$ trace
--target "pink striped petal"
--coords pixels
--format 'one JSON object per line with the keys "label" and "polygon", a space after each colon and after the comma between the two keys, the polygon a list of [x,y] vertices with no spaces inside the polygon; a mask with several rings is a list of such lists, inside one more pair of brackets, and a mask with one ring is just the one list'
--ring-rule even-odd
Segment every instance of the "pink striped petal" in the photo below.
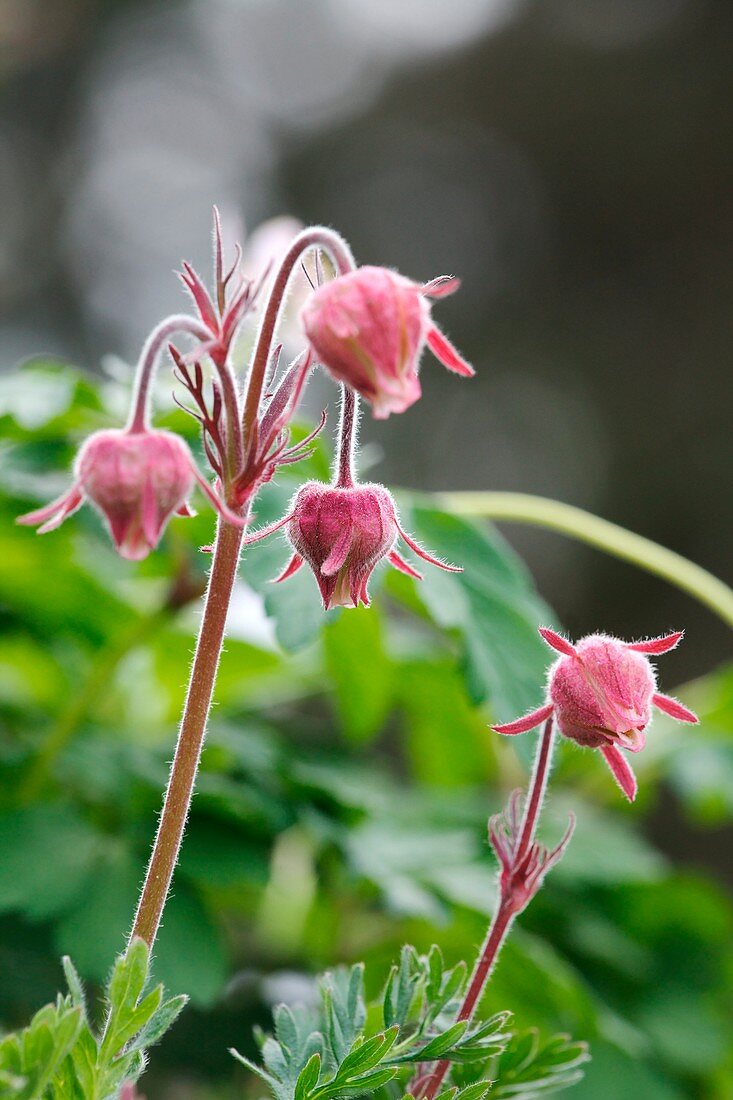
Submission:
{"label": "pink striped petal", "polygon": [[518,719],[511,722],[497,725],[491,727],[495,732],[506,735],[514,735],[526,732],[535,728],[552,715],[553,711],[553,703],[548,703],[534,711]]}
{"label": "pink striped petal", "polygon": [[343,530],[320,569],[323,576],[335,576],[344,565],[348,556],[351,547],[353,531],[350,525]]}
{"label": "pink striped petal", "polygon": [[573,657],[578,655],[574,646],[566,639],[552,629],[543,627],[538,628],[539,633],[549,646],[562,655]]}
{"label": "pink striped petal", "polygon": [[433,299],[441,299],[449,296],[458,291],[461,285],[461,280],[453,276],[438,276],[421,287],[422,294]]}
{"label": "pink striped petal", "polygon": [[601,746],[601,751],[620,789],[631,802],[635,800],[637,789],[637,783],[633,770],[619,749],[612,746]]}
{"label": "pink striped petal", "polygon": [[408,563],[397,551],[393,550],[388,555],[388,560],[392,566],[406,575],[418,580],[423,580],[422,574]]}
{"label": "pink striped petal", "polygon": [[644,641],[632,643],[626,643],[626,648],[641,653],[653,655],[658,655],[663,654],[672,650],[677,646],[684,636],[684,631],[678,631],[665,636],[655,638]]}
{"label": "pink striped petal", "polygon": [[652,698],[653,704],[660,710],[676,720],[692,724],[699,724],[699,719],[695,713],[690,710],[677,700],[662,693],[655,693]]}
{"label": "pink striped petal", "polygon": [[424,560],[446,571],[450,572],[459,573],[463,572],[462,567],[452,565],[443,561],[432,555],[419,544],[407,533],[406,533],[397,522],[397,529],[401,537],[408,546],[420,557]]}
{"label": "pink striped petal", "polygon": [[81,507],[83,496],[78,486],[74,484],[67,492],[43,507],[17,517],[15,522],[22,525],[32,525],[41,524],[38,533],[43,534],[55,529],[69,516]]}
{"label": "pink striped petal", "polygon": [[475,370],[468,362],[464,360],[453,345],[437,326],[433,324],[427,333],[427,344],[435,356],[447,369],[464,377],[471,377],[475,376]]}
{"label": "pink striped petal", "polygon": [[300,555],[295,553],[285,568],[278,577],[274,578],[273,583],[279,583],[288,579],[294,575],[302,566],[304,564],[304,560]]}

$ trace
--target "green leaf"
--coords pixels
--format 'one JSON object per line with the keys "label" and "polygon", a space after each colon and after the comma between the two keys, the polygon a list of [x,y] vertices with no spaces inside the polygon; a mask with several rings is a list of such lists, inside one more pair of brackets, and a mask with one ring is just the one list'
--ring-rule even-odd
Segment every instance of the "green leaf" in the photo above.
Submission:
{"label": "green leaf", "polygon": [[171,1027],[189,1000],[188,995],[179,995],[170,998],[162,1003],[150,1019],[143,1027],[135,1039],[127,1047],[128,1051],[145,1051],[158,1042]]}
{"label": "green leaf", "polygon": [[19,910],[32,920],[46,919],[62,912],[83,896],[83,891],[102,847],[98,834],[86,824],[75,810],[66,806],[37,804],[26,809],[10,811],[0,815],[0,911]]}
{"label": "green leaf", "polygon": [[455,1023],[442,1034],[435,1037],[417,1051],[413,1052],[410,1056],[411,1061],[421,1060],[428,1061],[440,1058],[452,1049],[465,1032],[468,1026],[468,1022],[464,1020]]}
{"label": "green leaf", "polygon": [[527,570],[502,538],[490,528],[462,520],[434,508],[420,505],[412,508],[415,535],[438,556],[463,567],[462,574],[447,574],[435,569],[425,570],[425,579],[417,588],[418,597],[440,627],[457,630],[463,641],[466,679],[470,696],[476,701],[489,699],[495,719],[505,722],[539,704],[543,695],[548,652],[537,633],[537,625],[554,622],[553,614],[536,593]]}
{"label": "green leaf", "polygon": [[354,744],[367,744],[379,733],[390,706],[392,691],[392,668],[385,652],[380,615],[376,607],[360,608],[350,609],[328,623],[323,633],[323,640],[327,669],[334,687],[339,718],[346,737]]}
{"label": "green leaf", "polygon": [[398,1026],[394,1026],[385,1033],[379,1034],[370,1039],[357,1042],[343,1060],[339,1067],[337,1076],[339,1080],[347,1080],[374,1068],[382,1061],[395,1042],[400,1030]]}
{"label": "green leaf", "polygon": [[143,940],[135,939],[126,952],[116,960],[107,989],[107,997],[113,1019],[117,1016],[125,1018],[136,1006],[148,976],[148,962],[149,954],[147,946]]}
{"label": "green leaf", "polygon": [[83,1018],[86,1019],[86,1000],[83,985],[70,957],[65,955],[62,960],[62,965],[73,1004],[81,1009]]}
{"label": "green leaf", "polygon": [[140,885],[140,865],[127,849],[116,845],[108,850],[107,857],[88,886],[82,899],[77,899],[76,907],[65,914],[55,927],[54,938],[58,950],[73,957],[80,972],[87,978],[103,983],[108,977],[110,962],[116,955],[126,936]]}
{"label": "green leaf", "polygon": [[149,1023],[161,1004],[164,989],[160,985],[155,988],[135,1006],[122,1013],[112,1014],[109,1023],[101,1048],[101,1058],[109,1060],[119,1055],[127,1043],[144,1027]]}
{"label": "green leaf", "polygon": [[583,1071],[582,1066],[590,1059],[586,1044],[573,1042],[566,1036],[556,1036],[546,1041],[541,1041],[535,1028],[513,1035],[504,1050],[492,1064],[490,1074],[495,1080],[491,1096],[519,1098],[526,1100],[566,1088],[582,1079]]}
{"label": "green leaf", "polygon": [[308,1100],[312,1091],[317,1085],[319,1080],[321,1067],[321,1059],[320,1055],[317,1051],[311,1057],[302,1070],[299,1075],[296,1084],[294,1096],[294,1100]]}
{"label": "green leaf", "polygon": [[165,916],[157,942],[152,972],[156,980],[162,981],[166,988],[186,990],[193,1005],[205,1007],[214,1003],[224,987],[228,974],[228,967],[220,930],[207,909],[198,897],[181,883],[166,905]]}

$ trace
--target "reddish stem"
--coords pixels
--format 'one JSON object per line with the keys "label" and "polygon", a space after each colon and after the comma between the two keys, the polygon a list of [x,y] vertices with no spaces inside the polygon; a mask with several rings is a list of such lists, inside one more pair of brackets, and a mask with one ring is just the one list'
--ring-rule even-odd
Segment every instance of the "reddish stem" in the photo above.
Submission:
{"label": "reddish stem", "polygon": [[139,937],[152,947],[157,933],[179,852],[191,800],[220,658],[228,610],[238,565],[243,529],[220,520],[200,630],[176,748],[155,842],[129,941]]}
{"label": "reddish stem", "polygon": [[[220,519],[203,614],[181,725],[158,829],[130,939],[141,938],[152,948],[157,933],[178,857],[192,796],[222,648],[228,610],[237,570],[244,530]],[[329,253],[339,273],[347,272],[355,266],[349,247],[342,238],[330,230],[317,227],[305,231],[296,238],[281,264],[267,302],[257,340],[247,389],[243,425],[246,432],[256,421],[273,338],[289,281],[297,260],[310,247],[322,248]],[[138,370],[136,394],[130,421],[130,430],[144,430],[147,423],[147,392],[160,349],[174,330],[182,329],[207,342],[211,334],[190,317],[175,317],[163,322],[151,335],[145,345]],[[214,361],[223,380],[226,400],[228,364],[220,357]]]}
{"label": "reddish stem", "polygon": [[162,321],[149,335],[142,349],[136,370],[134,393],[126,430],[133,433],[145,431],[149,425],[149,390],[159,360],[160,352],[176,332],[184,332],[202,341],[211,340],[211,332],[201,323],[186,314],[172,316]]}
{"label": "reddish stem", "polygon": [[342,383],[341,390],[341,417],[340,421],[335,486],[341,488],[351,488],[354,484],[354,456],[359,415],[359,399],[355,392],[348,386]]}
{"label": "reddish stem", "polygon": [[[471,1020],[480,1001],[500,952],[519,910],[512,886],[505,890],[500,887],[500,897],[463,1001],[456,1020]],[[537,751],[520,833],[520,837],[515,854],[515,865],[525,855],[533,841],[546,789],[554,739],[554,724],[551,716],[545,723]],[[450,1068],[450,1061],[440,1061],[420,1092],[421,1100],[434,1100]]]}
{"label": "reddish stem", "polygon": [[254,350],[247,386],[243,419],[243,428],[246,435],[257,418],[265,379],[278,320],[285,301],[288,284],[297,264],[304,252],[311,248],[320,248],[329,254],[339,274],[345,274],[354,269],[356,265],[349,246],[340,235],[325,227],[313,227],[303,231],[296,237],[282,261],[273,283],[263,315]]}

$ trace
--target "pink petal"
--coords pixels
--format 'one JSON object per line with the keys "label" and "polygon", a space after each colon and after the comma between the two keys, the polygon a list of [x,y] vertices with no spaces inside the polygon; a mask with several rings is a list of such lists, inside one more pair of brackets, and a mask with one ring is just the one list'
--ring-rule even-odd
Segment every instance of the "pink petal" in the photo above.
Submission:
{"label": "pink petal", "polygon": [[388,555],[388,560],[395,568],[408,576],[418,580],[423,580],[422,574],[405,561],[397,551],[393,550]]}
{"label": "pink petal", "polygon": [[699,719],[695,713],[690,710],[677,700],[662,693],[655,693],[652,698],[653,704],[661,711],[675,719],[684,722],[692,724],[699,724]]}
{"label": "pink petal", "polygon": [[612,746],[601,746],[601,751],[618,785],[629,801],[634,802],[637,791],[637,783],[633,770],[619,749]]}
{"label": "pink petal", "polygon": [[294,575],[302,566],[304,564],[304,560],[299,554],[295,553],[285,568],[278,577],[274,578],[273,583],[279,583],[288,579]]}
{"label": "pink petal", "polygon": [[408,546],[420,557],[424,560],[446,571],[450,572],[459,573],[463,572],[462,567],[455,566],[444,562],[432,555],[422,547],[408,534],[407,534],[397,522],[397,529],[401,537]]}
{"label": "pink petal", "polygon": [[22,525],[40,525],[38,534],[46,533],[58,527],[65,519],[79,508],[83,502],[83,495],[75,483],[67,492],[43,507],[17,517],[15,522]]}
{"label": "pink petal", "polygon": [[526,732],[535,728],[552,715],[553,711],[553,703],[548,703],[534,711],[518,719],[511,722],[492,726],[491,728],[496,732],[505,735],[514,735]]}
{"label": "pink petal", "polygon": [[333,576],[338,573],[345,563],[351,547],[353,533],[351,527],[349,526],[344,529],[331,550],[326,560],[322,565],[320,571],[325,576]]}
{"label": "pink petal", "polygon": [[141,505],[141,517],[143,533],[150,547],[156,546],[161,534],[161,525],[158,513],[156,496],[151,477],[147,476],[143,489]]}
{"label": "pink petal", "polygon": [[453,276],[439,276],[422,285],[421,290],[422,294],[433,299],[441,299],[449,296],[455,293],[461,287],[461,280]]}
{"label": "pink petal", "polygon": [[671,651],[677,646],[684,636],[684,631],[678,631],[668,635],[635,643],[626,643],[626,648],[638,652],[646,654],[657,655]]}
{"label": "pink petal", "polygon": [[540,634],[549,646],[561,654],[567,656],[577,656],[577,652],[574,646],[566,639],[552,629],[539,626],[538,630]]}
{"label": "pink petal", "polygon": [[427,343],[434,355],[447,369],[464,377],[471,377],[475,376],[475,370],[460,355],[457,350],[439,328],[433,324],[427,333]]}

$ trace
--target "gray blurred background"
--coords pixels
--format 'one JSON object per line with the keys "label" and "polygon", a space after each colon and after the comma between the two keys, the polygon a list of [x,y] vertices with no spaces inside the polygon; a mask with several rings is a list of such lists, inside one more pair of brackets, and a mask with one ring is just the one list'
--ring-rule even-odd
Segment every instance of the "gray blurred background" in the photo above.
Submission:
{"label": "gray blurred background", "polygon": [[[51,352],[95,371],[107,352],[133,362],[147,329],[183,302],[173,271],[183,256],[208,271],[211,204],[218,202],[230,233],[279,214],[331,224],[346,234],[361,262],[390,264],[418,280],[455,272],[465,280],[461,293],[438,308],[439,319],[480,374],[466,384],[426,360],[423,401],[406,415],[364,427],[378,461],[370,475],[390,483],[425,488],[507,489],[545,494],[592,510],[666,544],[730,579],[730,501],[733,478],[729,429],[733,216],[733,4],[728,0],[100,0],[0,0],[0,328],[0,369],[38,352]],[[544,593],[573,634],[602,626],[632,636],[686,624],[690,644],[667,662],[668,683],[699,674],[730,653],[729,636],[710,614],[663,583],[555,535],[511,527],[506,533],[527,558]]]}

